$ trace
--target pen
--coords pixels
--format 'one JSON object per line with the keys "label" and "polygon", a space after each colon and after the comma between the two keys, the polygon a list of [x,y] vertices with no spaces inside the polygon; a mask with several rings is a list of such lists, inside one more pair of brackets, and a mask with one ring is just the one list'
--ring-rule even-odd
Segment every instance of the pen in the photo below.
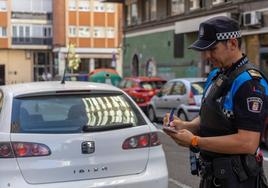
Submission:
{"label": "pen", "polygon": [[172,108],[170,112],[169,121],[168,125],[166,126],[170,126],[170,123],[174,120],[174,116],[175,108]]}

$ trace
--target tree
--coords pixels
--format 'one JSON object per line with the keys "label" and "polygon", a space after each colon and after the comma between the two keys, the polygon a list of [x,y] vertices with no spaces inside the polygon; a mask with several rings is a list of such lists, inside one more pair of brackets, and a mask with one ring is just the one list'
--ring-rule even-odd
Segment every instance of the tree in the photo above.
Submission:
{"label": "tree", "polygon": [[67,58],[68,60],[68,69],[70,69],[73,74],[73,71],[78,69],[80,61],[81,61],[78,55],[76,54],[75,49],[75,45],[71,43],[72,44],[70,44],[67,46],[68,50]]}

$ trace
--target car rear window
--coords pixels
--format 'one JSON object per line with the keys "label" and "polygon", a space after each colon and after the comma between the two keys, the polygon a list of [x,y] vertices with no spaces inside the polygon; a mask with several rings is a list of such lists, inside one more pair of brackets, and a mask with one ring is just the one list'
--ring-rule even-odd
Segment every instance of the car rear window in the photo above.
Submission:
{"label": "car rear window", "polygon": [[165,81],[143,81],[145,82],[140,82],[140,87],[147,89],[159,89],[167,82]]}
{"label": "car rear window", "polygon": [[191,90],[194,95],[202,95],[204,91],[205,83],[206,82],[195,82],[191,83]]}
{"label": "car rear window", "polygon": [[130,100],[124,94],[96,94],[92,95],[82,94],[71,94],[73,95],[35,96],[30,96],[18,98],[15,98],[13,103],[11,132],[16,133],[78,133],[83,131],[83,127],[98,128],[99,131],[103,127],[106,129],[110,126],[115,129],[117,125],[126,125],[137,126],[144,125],[145,121],[140,113]]}

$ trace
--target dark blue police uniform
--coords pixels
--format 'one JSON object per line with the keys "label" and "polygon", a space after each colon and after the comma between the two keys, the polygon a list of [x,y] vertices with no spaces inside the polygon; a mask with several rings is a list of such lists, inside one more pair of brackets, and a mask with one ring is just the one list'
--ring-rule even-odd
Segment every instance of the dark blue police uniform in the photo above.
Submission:
{"label": "dark blue police uniform", "polygon": [[[268,85],[266,80],[262,74],[249,62],[246,56],[244,56],[230,67],[224,70],[216,69],[212,71],[208,77],[200,111],[200,131],[199,136],[204,137],[221,136],[235,134],[240,130],[245,130],[257,132],[261,132],[264,124],[264,119],[267,114],[267,105]],[[259,188],[268,187],[266,178],[263,172],[261,155],[240,154],[234,155],[217,153],[200,149],[200,171],[201,177],[200,188],[212,188],[216,187],[233,188]],[[198,39],[189,48],[199,51],[211,50],[219,42],[227,41],[233,39],[237,39],[237,53],[240,57],[242,52],[238,49],[241,36],[239,24],[237,21],[225,16],[218,16],[210,19],[201,23],[199,27]]]}
{"label": "dark blue police uniform", "polygon": [[[234,79],[230,81],[230,76],[238,69],[246,65],[250,64],[247,58],[245,56],[226,70],[214,69],[208,77],[202,102],[200,113],[201,122],[199,135],[202,137],[219,136],[238,133],[238,129],[259,132],[263,131],[263,123],[267,113],[267,106],[268,86],[267,82],[261,74],[256,69],[243,69],[238,72]],[[255,168],[259,168],[255,174],[251,175],[245,168],[245,155],[239,155],[221,154],[202,150],[200,151],[201,165],[201,173],[203,177],[200,187],[241,187],[245,188],[250,187],[256,187],[257,178],[262,169],[262,161],[259,162]],[[221,75],[226,75],[227,80],[222,81],[228,83],[224,89],[217,88],[217,83]],[[255,155],[250,157],[255,159]],[[220,93],[216,91],[220,89]]]}

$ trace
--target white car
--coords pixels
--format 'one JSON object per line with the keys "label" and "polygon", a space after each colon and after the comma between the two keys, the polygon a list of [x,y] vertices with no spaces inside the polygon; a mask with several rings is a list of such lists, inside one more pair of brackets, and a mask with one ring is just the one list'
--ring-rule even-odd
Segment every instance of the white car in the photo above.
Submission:
{"label": "white car", "polygon": [[187,120],[187,121],[191,120],[197,116],[198,116],[200,108],[202,96],[203,95],[206,79],[207,78],[179,78],[173,79],[168,81],[161,89],[159,93],[152,98],[148,107],[148,116],[151,121],[155,121],[164,117],[166,113],[171,111],[171,109],[175,108],[175,115],[176,115],[183,120]]}
{"label": "white car", "polygon": [[109,85],[84,82],[67,82],[63,84],[59,82],[41,82],[10,85],[0,87],[0,184],[0,188],[76,188],[146,188],[150,187],[159,188],[168,188],[168,172],[164,153],[158,137],[158,132],[154,125],[150,122],[137,106],[134,101],[119,89]]}

